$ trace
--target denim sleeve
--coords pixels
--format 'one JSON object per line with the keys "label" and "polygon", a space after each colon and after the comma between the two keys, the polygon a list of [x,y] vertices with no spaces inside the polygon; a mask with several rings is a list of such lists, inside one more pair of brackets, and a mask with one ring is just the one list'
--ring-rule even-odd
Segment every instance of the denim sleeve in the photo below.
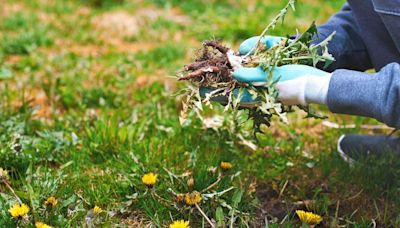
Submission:
{"label": "denim sleeve", "polygon": [[366,73],[349,70],[334,70],[329,86],[327,101],[329,109],[334,113],[338,113],[356,115],[370,117],[374,118],[392,127],[400,128],[400,64],[396,63],[392,63],[387,65],[378,72],[376,73]]}
{"label": "denim sleeve", "polygon": [[[335,58],[337,60],[324,70],[328,71],[332,71],[343,68],[348,69],[362,71],[372,68],[371,61],[362,38],[360,34],[358,25],[354,17],[350,6],[346,3],[341,11],[331,17],[325,24],[318,26],[318,37],[313,43],[317,43],[323,40],[336,30],[336,34],[335,36],[328,46],[330,52]],[[317,67],[322,68],[323,64],[322,64]]]}

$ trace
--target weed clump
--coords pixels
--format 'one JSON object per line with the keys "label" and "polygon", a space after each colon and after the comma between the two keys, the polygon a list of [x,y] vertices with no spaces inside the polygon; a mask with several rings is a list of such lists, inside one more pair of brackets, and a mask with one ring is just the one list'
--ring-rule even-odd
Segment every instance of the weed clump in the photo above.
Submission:
{"label": "weed clump", "polygon": [[[258,132],[262,132],[261,128],[263,125],[270,126],[273,117],[278,116],[281,121],[288,123],[286,113],[293,111],[292,107],[281,104],[278,100],[278,92],[275,87],[279,79],[273,79],[272,73],[275,68],[283,65],[292,64],[301,64],[315,66],[319,63],[324,63],[328,65],[334,60],[332,56],[328,51],[327,45],[334,35],[333,33],[320,43],[316,44],[313,43],[314,39],[318,34],[317,29],[314,23],[304,32],[295,38],[288,36],[284,38],[276,45],[270,48],[266,48],[260,41],[266,35],[269,30],[274,28],[278,22],[283,19],[291,6],[294,9],[295,0],[289,0],[288,4],[280,12],[270,23],[262,33],[255,47],[247,54],[242,56],[225,46],[221,41],[213,40],[208,40],[204,41],[198,57],[191,63],[184,66],[184,70],[177,80],[185,80],[190,82],[185,91],[186,96],[180,118],[181,124],[185,123],[190,114],[195,113],[202,120],[203,105],[213,108],[210,101],[217,101],[225,106],[224,111],[231,110],[231,113],[237,118],[237,110],[248,110],[248,116],[253,122],[254,134]],[[255,86],[237,81],[233,77],[234,70],[243,67],[258,67],[262,68],[266,72],[267,78],[267,83],[263,86]],[[307,117],[323,118],[313,113],[309,107],[297,106],[308,113]],[[241,104],[242,99],[246,93],[247,100],[251,96],[251,105]],[[238,125],[240,121],[232,120],[233,124]],[[230,129],[240,129],[235,126]]]}

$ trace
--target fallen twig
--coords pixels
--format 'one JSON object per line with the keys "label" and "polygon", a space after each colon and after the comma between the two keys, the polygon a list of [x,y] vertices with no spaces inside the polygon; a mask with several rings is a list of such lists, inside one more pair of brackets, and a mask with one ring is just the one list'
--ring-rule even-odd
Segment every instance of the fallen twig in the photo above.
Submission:
{"label": "fallen twig", "polygon": [[215,225],[208,217],[200,207],[198,204],[195,204],[195,205],[197,209],[200,213],[206,220],[211,226],[213,228],[215,227]]}
{"label": "fallen twig", "polygon": [[227,192],[228,192],[234,189],[234,187],[231,187],[227,189],[220,192],[213,193],[207,194],[202,194],[202,196],[209,198],[211,198],[215,196],[220,196],[226,193]]}
{"label": "fallen twig", "polygon": [[6,186],[11,192],[20,204],[22,204],[22,202],[20,198],[18,197],[13,189],[9,184],[7,181],[3,181],[3,182]]}
{"label": "fallen twig", "polygon": [[363,191],[363,189],[356,194],[355,195],[348,198],[345,200],[352,200],[358,197]]}
{"label": "fallen twig", "polygon": [[217,180],[206,188],[201,191],[202,193],[207,191],[211,189],[219,183],[222,179],[222,175],[220,174],[219,173]]}

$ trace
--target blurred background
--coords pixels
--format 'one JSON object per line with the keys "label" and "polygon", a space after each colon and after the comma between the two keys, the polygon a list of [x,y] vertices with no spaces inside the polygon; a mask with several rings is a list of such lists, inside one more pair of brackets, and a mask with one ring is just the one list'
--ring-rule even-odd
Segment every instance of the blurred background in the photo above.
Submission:
{"label": "blurred background", "polygon": [[[232,186],[246,193],[238,204],[233,192],[222,197],[229,205],[232,201],[244,213],[240,224],[260,227],[268,218],[271,224],[283,223],[291,227],[299,224],[293,210],[297,208],[307,209],[323,216],[323,226],[352,225],[367,227],[375,221],[383,226],[398,225],[398,173],[396,161],[384,162],[372,166],[368,163],[352,170],[342,162],[335,152],[337,138],[343,133],[356,132],[372,132],[389,133],[384,127],[374,130],[362,128],[366,124],[379,124],[366,118],[329,115],[329,121],[338,125],[355,124],[344,129],[324,125],[321,120],[304,120],[302,115],[292,114],[290,126],[276,122],[258,142],[238,139],[225,130],[208,129],[195,119],[189,127],[181,127],[178,120],[181,100],[175,96],[184,84],[178,84],[174,77],[184,64],[192,61],[203,39],[221,39],[226,45],[235,49],[245,39],[259,34],[269,22],[285,5],[287,1],[267,0],[171,0],[167,1],[159,0],[0,0],[0,166],[10,171],[10,183],[19,197],[32,208],[32,220],[42,220],[54,226],[79,226],[86,223],[91,208],[98,204],[106,212],[96,223],[105,225],[116,224],[134,227],[149,225],[164,227],[174,220],[181,219],[190,220],[195,228],[205,221],[199,213],[191,209],[178,209],[149,194],[140,177],[146,172],[158,173],[157,195],[168,200],[175,200],[169,189],[184,193],[205,188],[216,180],[218,173],[209,173],[223,161],[234,163],[233,171],[217,185],[215,191],[222,191]],[[274,35],[289,35],[305,29],[314,21],[318,24],[322,23],[341,8],[345,0],[298,0],[295,12],[289,11],[284,23],[270,33]],[[16,201],[13,195],[0,184],[0,190],[4,190],[0,197],[0,226],[13,227],[16,223],[7,211]],[[56,210],[49,214],[43,208],[43,201],[52,194],[62,201]],[[213,218],[218,205],[212,202],[201,205],[207,215]],[[229,210],[224,207],[223,211],[228,221]]]}

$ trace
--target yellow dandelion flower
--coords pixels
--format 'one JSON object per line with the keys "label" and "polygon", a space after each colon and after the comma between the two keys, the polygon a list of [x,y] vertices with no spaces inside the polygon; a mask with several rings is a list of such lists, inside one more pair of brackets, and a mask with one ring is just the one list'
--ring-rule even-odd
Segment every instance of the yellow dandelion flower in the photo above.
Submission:
{"label": "yellow dandelion flower", "polygon": [[102,208],[98,207],[100,206],[95,206],[93,209],[93,213],[97,215],[103,212]]}
{"label": "yellow dandelion flower", "polygon": [[171,223],[169,227],[172,228],[190,228],[189,223],[189,221],[179,220],[178,221],[174,221],[172,224]]}
{"label": "yellow dandelion flower", "polygon": [[8,172],[8,171],[2,168],[0,168],[0,181],[5,181],[3,180],[7,181],[9,179]]}
{"label": "yellow dandelion flower", "polygon": [[149,173],[148,173],[142,176],[142,181],[145,185],[149,187],[153,187],[155,184],[157,180],[157,175],[151,172]]}
{"label": "yellow dandelion flower", "polygon": [[198,203],[201,202],[202,198],[200,193],[196,191],[195,191],[191,193],[187,193],[185,196],[185,201],[187,205],[193,205]]}
{"label": "yellow dandelion flower", "polygon": [[28,214],[30,210],[28,206],[25,204],[18,204],[20,203],[13,205],[9,210],[9,212],[13,218],[22,218]]}
{"label": "yellow dandelion flower", "polygon": [[44,203],[45,206],[50,206],[54,207],[58,204],[58,200],[54,197],[52,196],[48,198]]}
{"label": "yellow dandelion flower", "polygon": [[226,171],[232,168],[233,166],[233,164],[229,162],[221,162],[220,166],[222,170]]}
{"label": "yellow dandelion flower", "polygon": [[316,225],[320,223],[323,220],[321,216],[313,213],[311,212],[306,212],[302,210],[296,210],[296,213],[299,218],[301,222],[306,223],[309,225]]}
{"label": "yellow dandelion flower", "polygon": [[35,225],[36,228],[52,228],[52,226],[50,226],[44,223],[40,222],[36,222]]}

